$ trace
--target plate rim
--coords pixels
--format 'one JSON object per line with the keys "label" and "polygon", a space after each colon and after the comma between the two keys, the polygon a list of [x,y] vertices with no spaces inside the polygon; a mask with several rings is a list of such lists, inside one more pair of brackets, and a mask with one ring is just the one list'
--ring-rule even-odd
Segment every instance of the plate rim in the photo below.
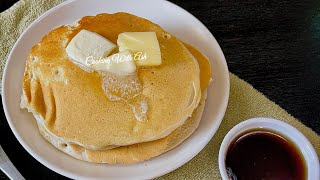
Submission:
{"label": "plate rim", "polygon": [[[56,10],[70,3],[73,3],[79,0],[66,0],[43,13],[30,24],[23,32],[16,41],[9,54],[6,60],[5,66],[3,70],[1,95],[2,93],[2,102],[4,111],[6,118],[11,130],[16,138],[26,151],[35,159],[43,165],[53,171],[59,174],[70,178],[81,179],[90,179],[93,177],[85,177],[65,170],[60,167],[50,163],[41,156],[38,155],[28,144],[22,137],[17,130],[11,118],[9,110],[7,106],[6,90],[6,78],[8,69],[8,65],[15,48],[16,48],[29,29],[34,26],[40,21]],[[166,0],[157,0],[158,2],[163,3],[167,3],[171,6],[173,6],[181,11],[183,11],[192,17],[197,23],[203,27],[212,40],[212,44],[216,44],[216,49],[219,54],[220,58],[223,58],[223,66],[227,72],[225,75],[226,83],[226,93],[223,100],[221,105],[222,109],[215,118],[219,120],[218,125],[213,128],[210,133],[206,138],[203,146],[197,148],[197,153],[194,154],[176,164],[174,167],[163,169],[159,174],[159,172],[150,176],[146,175],[142,177],[136,177],[139,178],[155,178],[164,175],[177,169],[189,161],[197,155],[209,142],[211,140],[221,124],[221,123],[226,112],[230,94],[230,80],[228,66],[223,52],[219,44],[215,38],[205,25],[193,15],[186,10],[179,6],[173,3]]]}

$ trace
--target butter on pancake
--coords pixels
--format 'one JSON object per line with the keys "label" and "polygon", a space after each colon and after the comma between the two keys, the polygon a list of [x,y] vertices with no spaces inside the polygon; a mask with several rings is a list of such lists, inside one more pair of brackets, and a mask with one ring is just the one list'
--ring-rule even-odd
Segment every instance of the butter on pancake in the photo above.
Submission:
{"label": "butter on pancake", "polygon": [[77,63],[84,65],[86,65],[87,58],[90,57],[93,59],[99,59],[111,53],[111,51],[117,46],[103,37],[96,33],[85,30],[81,30],[69,43],[65,50],[68,55],[71,59]]}
{"label": "butter on pancake", "polygon": [[51,135],[46,130],[40,123],[39,126],[40,132],[44,137],[46,139],[58,149],[62,151],[71,156],[80,160],[92,162],[97,163],[120,164],[129,164],[141,162],[152,158],[160,155],[176,147],[191,135],[195,130],[198,126],[201,119],[205,104],[206,97],[207,93],[206,90],[211,78],[211,71],[210,64],[207,58],[202,54],[195,48],[185,43],[184,44],[197,60],[200,65],[201,77],[200,75],[202,95],[200,102],[198,107],[194,111],[191,117],[181,126],[176,129],[171,133],[167,136],[161,139],[153,141],[143,143],[120,147],[108,150],[95,150],[87,149],[81,146],[74,144],[66,144],[60,141],[55,137]]}
{"label": "butter on pancake", "polygon": [[[94,16],[86,16],[81,19],[76,27],[62,26],[52,31],[44,37],[31,50],[27,60],[23,83],[23,95],[25,100],[26,108],[43,119],[45,128],[51,133],[69,143],[76,144],[89,149],[106,149],[116,146],[123,146],[156,140],[167,136],[185,122],[199,104],[201,95],[199,66],[194,58],[178,39],[164,31],[157,25],[145,19],[126,13],[118,13],[114,14],[101,14]],[[142,100],[128,103],[124,101],[113,101],[107,96],[103,86],[105,82],[111,82],[110,78],[104,81],[108,75],[104,76],[96,72],[87,72],[75,65],[66,54],[65,49],[72,38],[82,29],[94,32],[116,44],[117,39],[119,34],[125,32],[155,32],[160,45],[162,61],[161,65],[152,67],[140,67],[136,68],[137,77],[142,85],[142,89],[137,94],[137,99]],[[144,104],[138,103],[143,101],[147,103],[146,121],[141,122],[136,120],[135,114],[132,110],[132,106],[138,110],[143,110]]]}

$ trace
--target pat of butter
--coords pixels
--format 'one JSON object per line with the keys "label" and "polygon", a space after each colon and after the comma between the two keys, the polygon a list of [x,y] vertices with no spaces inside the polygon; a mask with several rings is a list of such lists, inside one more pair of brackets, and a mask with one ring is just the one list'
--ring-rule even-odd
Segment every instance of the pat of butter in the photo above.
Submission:
{"label": "pat of butter", "polygon": [[83,65],[88,66],[86,62],[88,58],[95,60],[98,60],[104,56],[106,56],[117,46],[111,42],[107,39],[97,33],[86,30],[82,30],[76,35],[75,35],[66,48],[66,52],[70,58],[74,61]]}
{"label": "pat of butter", "polygon": [[125,51],[120,52],[112,55],[106,58],[103,58],[98,61],[93,61],[92,60],[91,65],[94,70],[101,71],[110,72],[114,74],[121,75],[126,75],[135,72],[136,68],[136,66],[134,62],[132,54],[129,50],[125,50]]}
{"label": "pat of butter", "polygon": [[134,59],[137,66],[151,66],[160,65],[162,62],[161,57],[161,53],[158,40],[155,32],[125,32],[118,35],[117,43],[119,47],[119,51],[129,50],[133,52],[135,54],[141,53],[147,55],[143,58],[139,59],[138,56],[134,55]]}

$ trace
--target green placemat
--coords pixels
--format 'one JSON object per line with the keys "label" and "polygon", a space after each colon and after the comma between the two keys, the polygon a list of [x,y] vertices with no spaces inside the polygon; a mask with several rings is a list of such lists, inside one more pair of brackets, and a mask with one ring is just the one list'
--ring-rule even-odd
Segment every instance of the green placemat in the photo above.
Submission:
{"label": "green placemat", "polygon": [[[252,86],[231,73],[230,74],[230,79],[231,85],[230,98],[226,114],[219,129],[212,140],[209,143],[197,156],[180,168],[166,175],[159,178],[160,179],[220,179],[218,163],[218,154],[220,145],[227,132],[235,125],[244,120],[255,117],[271,117],[280,119],[294,126],[304,133],[304,134],[311,142],[315,148],[319,157],[320,151],[320,139],[318,135],[309,128],[305,126],[289,114],[284,110],[255,89]],[[19,35],[23,32],[30,23],[47,10],[64,1],[62,0],[21,0],[13,6],[11,8],[0,14],[0,41],[1,47],[0,56],[1,64],[0,68],[1,78],[7,56]]]}

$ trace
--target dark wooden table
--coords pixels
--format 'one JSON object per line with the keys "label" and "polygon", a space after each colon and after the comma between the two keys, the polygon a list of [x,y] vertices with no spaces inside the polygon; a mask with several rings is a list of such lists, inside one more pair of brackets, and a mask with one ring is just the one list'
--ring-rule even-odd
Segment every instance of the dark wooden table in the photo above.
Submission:
{"label": "dark wooden table", "polygon": [[[173,0],[173,2],[184,8],[203,22],[215,36],[223,50],[227,60],[230,71],[247,81],[273,101],[279,105],[319,134],[320,134],[320,1],[288,0],[283,1],[275,0],[266,2],[255,0],[242,1],[228,0],[202,0],[193,1]],[[64,177],[53,172],[42,165],[30,156],[22,147],[16,139],[10,129],[6,120],[2,109],[0,112],[0,143],[14,164],[26,179],[64,179]],[[0,12],[11,6],[17,0],[0,0]],[[6,179],[5,175],[0,174],[0,179]]]}

